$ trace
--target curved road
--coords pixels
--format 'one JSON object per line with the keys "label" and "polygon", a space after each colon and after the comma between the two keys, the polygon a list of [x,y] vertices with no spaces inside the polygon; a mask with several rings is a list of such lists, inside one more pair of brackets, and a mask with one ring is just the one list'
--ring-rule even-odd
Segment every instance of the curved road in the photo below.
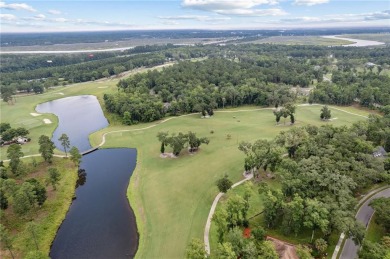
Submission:
{"label": "curved road", "polygon": [[[383,197],[390,197],[390,187],[379,192],[364,202],[365,203],[361,206],[356,215],[356,219],[367,227],[374,212],[374,210],[368,205],[373,199]],[[357,253],[359,249],[359,246],[355,245],[352,239],[348,239],[345,243],[342,250],[339,258],[342,259],[353,259],[357,258]]]}

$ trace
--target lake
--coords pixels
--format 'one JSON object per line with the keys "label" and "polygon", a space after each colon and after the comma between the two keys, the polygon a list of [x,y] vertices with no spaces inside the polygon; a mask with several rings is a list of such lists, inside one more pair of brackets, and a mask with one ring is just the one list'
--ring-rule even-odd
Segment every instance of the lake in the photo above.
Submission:
{"label": "lake", "polygon": [[81,153],[91,148],[88,137],[92,133],[108,126],[109,124],[104,115],[96,96],[88,95],[69,97],[59,99],[41,104],[36,107],[36,111],[40,113],[53,113],[59,118],[59,124],[53,133],[52,140],[58,149],[64,151],[58,139],[63,133],[67,134],[70,140],[72,146],[76,146]]}
{"label": "lake", "polygon": [[126,197],[126,192],[129,181],[136,164],[136,149],[117,148],[115,149],[104,149],[98,150],[83,156],[80,168],[84,169],[87,175],[85,183],[76,189],[76,198],[73,202],[59,230],[51,248],[50,257],[54,259],[57,258],[132,258],[136,254],[138,243],[138,235],[135,217]]}
{"label": "lake", "polygon": [[[133,258],[137,250],[139,237],[134,213],[129,204],[126,194],[130,178],[136,165],[136,159],[137,153],[135,149],[123,148],[97,150],[83,156],[80,167],[82,171],[76,184],[75,199],[71,205],[65,219],[62,223],[52,244],[50,258]],[[77,146],[81,152],[91,149],[88,136],[92,133],[109,125],[104,115],[96,96],[85,95],[59,99],[38,105],[36,110],[41,113],[54,113],[59,119],[59,124],[53,134],[52,139],[58,149],[63,149],[58,140],[62,133],[67,133],[72,146]]]}

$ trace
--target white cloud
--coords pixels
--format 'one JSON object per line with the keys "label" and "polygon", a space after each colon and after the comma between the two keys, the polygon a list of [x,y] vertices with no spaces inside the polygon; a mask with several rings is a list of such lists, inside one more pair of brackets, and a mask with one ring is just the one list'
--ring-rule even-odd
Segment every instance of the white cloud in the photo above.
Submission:
{"label": "white cloud", "polygon": [[255,7],[262,5],[274,5],[279,3],[279,0],[183,0],[182,5],[183,7],[206,11],[213,12],[218,14],[227,15],[252,16],[265,16],[286,15],[287,13],[281,9],[277,8],[263,9],[259,9]]}
{"label": "white cloud", "polygon": [[39,15],[35,15],[33,18],[33,19],[38,20],[42,20],[46,18],[46,16],[42,14],[37,14]]}
{"label": "white cloud", "polygon": [[178,16],[158,16],[159,19],[170,20],[187,20],[206,21],[222,21],[229,20],[232,18],[228,17],[222,17],[224,16],[218,17],[214,17],[198,15],[180,15]]}
{"label": "white cloud", "polygon": [[54,15],[58,15],[62,14],[62,12],[57,10],[49,10],[48,13]]}
{"label": "white cloud", "polygon": [[2,8],[10,10],[23,10],[31,12],[35,12],[38,10],[35,10],[32,6],[28,5],[25,3],[14,3],[8,4],[4,2],[0,1],[0,8]]}
{"label": "white cloud", "polygon": [[294,4],[299,5],[303,5],[312,6],[314,5],[327,3],[330,1],[328,0],[295,0]]}
{"label": "white cloud", "polygon": [[240,9],[222,10],[218,10],[218,13],[221,14],[231,15],[248,16],[276,16],[287,15],[288,13],[281,9],[275,8],[273,9]]}
{"label": "white cloud", "polygon": [[241,9],[247,9],[252,8],[259,5],[270,4],[277,4],[279,0],[183,0],[182,6],[187,7],[203,10],[210,11],[218,10]]}
{"label": "white cloud", "polygon": [[376,12],[368,14],[365,15],[365,20],[377,20],[390,19],[390,10],[386,10],[381,12]]}
{"label": "white cloud", "polygon": [[9,14],[0,14],[0,18],[1,20],[10,21],[17,20],[17,17],[15,15]]}
{"label": "white cloud", "polygon": [[315,16],[317,17],[310,17],[306,16],[302,17],[296,17],[281,19],[277,22],[282,23],[295,23],[300,24],[309,22],[312,23],[321,23],[325,24],[334,23],[357,22],[370,21],[383,20],[390,19],[390,10],[384,10],[386,11],[374,12],[370,13],[350,14],[327,15],[321,17]]}
{"label": "white cloud", "polygon": [[69,21],[68,19],[64,18],[56,18],[49,21],[52,21],[62,23]]}

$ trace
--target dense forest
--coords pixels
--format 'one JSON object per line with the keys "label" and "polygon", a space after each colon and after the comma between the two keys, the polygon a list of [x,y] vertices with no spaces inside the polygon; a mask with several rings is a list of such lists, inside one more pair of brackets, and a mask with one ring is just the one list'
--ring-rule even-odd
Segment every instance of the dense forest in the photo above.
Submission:
{"label": "dense forest", "polygon": [[[390,77],[385,73],[380,73],[390,65],[389,47],[377,48],[361,48],[357,52],[355,48],[339,47],[303,46],[291,46],[268,44],[237,44],[180,47],[169,44],[138,47],[122,52],[92,54],[54,55],[32,56],[5,55],[6,62],[2,62],[0,69],[2,77],[0,88],[3,101],[10,101],[12,95],[18,92],[28,92],[43,93],[46,88],[73,83],[89,81],[120,74],[125,71],[140,67],[150,67],[174,61],[179,63],[160,72],[152,71],[145,74],[139,74],[119,82],[117,95],[105,95],[104,99],[108,111],[119,114],[123,118],[126,112],[125,125],[156,120],[168,115],[175,115],[193,112],[211,113],[213,109],[224,107],[251,104],[265,106],[278,106],[294,100],[296,96],[291,87],[303,88],[317,86],[308,97],[308,102],[348,105],[358,101],[362,106],[375,107],[390,105]],[[191,62],[187,60],[204,57],[203,61]]]}

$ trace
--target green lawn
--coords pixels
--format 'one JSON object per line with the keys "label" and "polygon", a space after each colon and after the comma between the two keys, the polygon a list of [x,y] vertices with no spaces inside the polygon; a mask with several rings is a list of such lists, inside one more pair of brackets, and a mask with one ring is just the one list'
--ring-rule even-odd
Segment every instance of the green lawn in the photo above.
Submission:
{"label": "green lawn", "polygon": [[[238,150],[237,146],[240,141],[253,141],[260,138],[272,139],[278,132],[291,128],[287,124],[275,126],[273,113],[270,109],[257,110],[253,107],[242,107],[223,112],[217,112],[212,119],[201,119],[199,115],[192,115],[175,118],[163,123],[158,122],[125,127],[121,126],[110,127],[93,134],[90,139],[93,145],[99,144],[104,133],[113,130],[131,130],[127,132],[120,132],[107,135],[104,147],[115,147],[119,146],[136,147],[138,151],[137,166],[131,179],[128,196],[135,211],[141,235],[137,258],[155,258],[163,255],[167,258],[183,258],[186,246],[193,236],[203,240],[204,225],[212,202],[218,191],[214,184],[217,179],[226,174],[236,183],[242,176],[244,155]],[[207,146],[202,146],[200,152],[194,155],[189,155],[185,152],[177,159],[160,159],[159,154],[159,144],[156,138],[157,132],[161,131],[180,132],[189,130],[197,132],[199,136],[208,136],[212,142]],[[297,108],[297,126],[303,126],[308,124],[323,125],[330,123],[336,125],[348,125],[365,118],[332,109],[332,116],[337,119],[330,122],[323,122],[319,120],[321,106],[305,106]],[[226,134],[231,134],[231,140],[226,139]],[[241,109],[252,110],[241,113]],[[357,111],[366,115],[366,111]],[[214,129],[214,134],[209,133]]]}
{"label": "green lawn", "polygon": [[[218,191],[214,182],[223,175],[228,174],[231,180],[237,182],[242,176],[244,155],[238,150],[237,146],[240,141],[253,141],[260,138],[273,139],[280,131],[292,128],[288,124],[275,126],[275,119],[271,109],[255,110],[260,107],[242,107],[223,111],[216,111],[215,117],[208,119],[201,119],[199,115],[192,115],[181,117],[176,117],[164,123],[158,122],[130,126],[112,125],[90,136],[91,144],[95,146],[101,142],[103,133],[114,130],[129,130],[142,129],[136,131],[108,134],[104,148],[113,147],[136,147],[138,152],[136,169],[131,179],[127,194],[136,215],[140,236],[140,244],[137,258],[183,258],[187,244],[194,237],[203,239],[204,226],[212,202]],[[15,105],[1,104],[1,111],[2,121],[10,122],[11,126],[33,119],[38,121],[30,127],[32,142],[23,146],[23,151],[26,155],[37,153],[38,149],[37,140],[40,134],[51,135],[57,123],[55,116],[46,114],[38,117],[31,116],[29,112],[34,112],[34,107],[39,103],[68,96],[87,94],[94,94],[101,102],[103,93],[117,91],[115,86],[117,79],[106,81],[92,82],[58,88],[47,93],[18,98]],[[201,137],[205,136],[209,137],[211,142],[208,146],[202,146],[198,154],[190,155],[183,151],[182,155],[176,159],[163,159],[159,157],[160,145],[157,140],[156,135],[158,131],[185,132],[190,130],[196,132]],[[296,114],[296,126],[303,126],[309,124],[319,125],[332,124],[337,126],[347,125],[365,118],[332,109],[332,122],[322,122],[319,118],[321,106],[308,106],[298,107]],[[50,118],[55,123],[46,125],[41,122],[42,118]],[[351,107],[347,110],[366,115],[369,113]],[[6,157],[5,146],[1,150],[1,159]],[[108,115],[109,122],[113,122],[113,116]],[[231,134],[231,140],[226,139],[226,134]],[[141,128],[152,126],[146,130]],[[213,130],[214,134],[209,133]]]}

